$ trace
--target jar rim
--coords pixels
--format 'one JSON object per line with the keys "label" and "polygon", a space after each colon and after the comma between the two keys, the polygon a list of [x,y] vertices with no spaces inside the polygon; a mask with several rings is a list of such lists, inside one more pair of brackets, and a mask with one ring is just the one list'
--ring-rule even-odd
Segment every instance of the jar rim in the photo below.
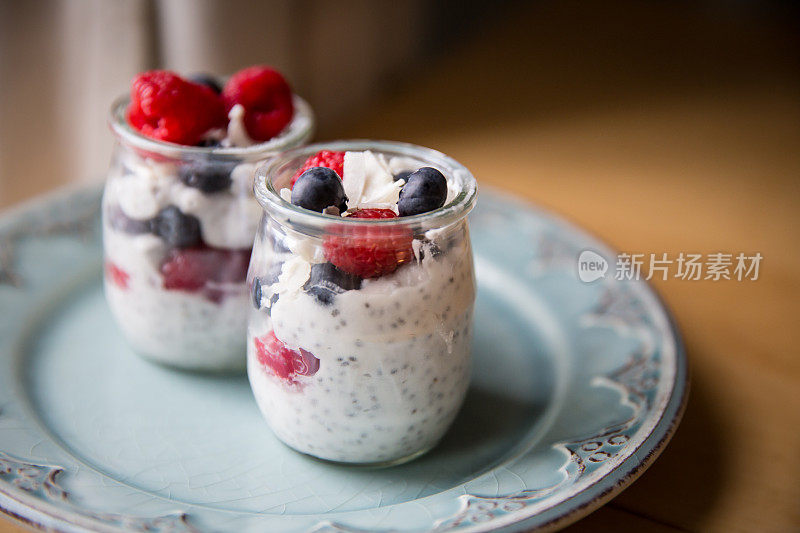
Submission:
{"label": "jar rim", "polygon": [[[273,214],[278,214],[292,222],[319,229],[323,229],[331,223],[366,225],[418,225],[433,228],[444,227],[466,216],[473,207],[477,196],[477,183],[472,173],[463,165],[454,159],[434,149],[403,142],[365,139],[348,139],[310,144],[282,152],[262,165],[256,170],[254,182],[255,197],[264,209]],[[385,219],[369,219],[344,217],[314,212],[295,205],[282,198],[269,177],[282,167],[299,158],[307,158],[322,150],[339,151],[357,151],[372,150],[417,159],[450,175],[460,186],[458,191],[451,201],[439,208],[422,214]]]}
{"label": "jar rim", "polygon": [[246,159],[282,151],[305,143],[312,137],[315,127],[315,117],[311,106],[302,98],[293,93],[294,114],[290,122],[279,135],[267,141],[244,147],[212,147],[190,146],[154,139],[146,136],[134,129],[127,121],[126,112],[130,102],[130,97],[126,95],[119,97],[112,103],[108,117],[108,124],[113,133],[122,141],[136,148],[168,157],[183,156],[210,156],[222,159]]}

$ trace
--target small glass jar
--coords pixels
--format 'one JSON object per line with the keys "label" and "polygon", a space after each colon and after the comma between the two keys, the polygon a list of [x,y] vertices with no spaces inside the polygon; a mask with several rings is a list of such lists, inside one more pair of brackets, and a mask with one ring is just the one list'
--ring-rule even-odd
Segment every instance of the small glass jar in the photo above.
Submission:
{"label": "small glass jar", "polygon": [[[469,381],[475,281],[467,218],[476,198],[476,183],[470,172],[458,162],[434,150],[403,143],[361,140],[312,145],[283,154],[256,171],[255,194],[264,210],[256,239],[248,275],[253,300],[248,329],[248,375],[257,403],[275,434],[286,444],[303,453],[336,462],[377,465],[399,464],[425,453],[439,441],[453,421],[464,400]],[[429,165],[439,170],[448,178],[448,199],[442,208],[419,215],[386,219],[349,218],[304,210],[287,201],[289,182],[308,157],[319,151],[370,151],[384,156],[395,174]],[[366,279],[332,268],[348,253],[360,261],[389,254],[398,267],[392,272]]]}
{"label": "small glass jar", "polygon": [[159,141],[143,136],[129,125],[125,115],[130,100],[122,97],[113,104],[109,119],[116,141],[103,198],[103,221],[105,292],[113,316],[134,351],[151,360],[171,366],[198,371],[224,372],[244,369],[247,313],[249,299],[245,278],[261,209],[253,197],[252,182],[255,169],[277,152],[304,144],[313,135],[314,116],[306,101],[294,96],[295,116],[280,135],[266,142],[246,147],[193,147]]}

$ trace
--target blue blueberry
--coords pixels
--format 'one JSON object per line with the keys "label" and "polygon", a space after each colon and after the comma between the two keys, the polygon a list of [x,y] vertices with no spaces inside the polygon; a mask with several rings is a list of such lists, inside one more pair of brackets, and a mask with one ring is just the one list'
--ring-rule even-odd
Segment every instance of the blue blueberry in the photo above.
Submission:
{"label": "blue blueberry", "polygon": [[205,193],[213,193],[229,189],[231,182],[231,173],[235,166],[233,162],[194,162],[181,166],[179,173],[179,178],[186,186],[198,189]]}
{"label": "blue blueberry", "polygon": [[198,219],[191,215],[183,214],[177,207],[170,205],[159,212],[152,222],[152,232],[163,239],[170,246],[180,248],[185,248],[199,245],[201,241],[200,223]]}
{"label": "blue blueberry", "polygon": [[254,306],[257,310],[261,308],[262,293],[262,287],[260,279],[257,277],[255,277],[252,284],[252,302]]}
{"label": "blue blueberry", "polygon": [[400,197],[398,203],[398,211],[400,216],[409,216],[428,212],[442,207],[446,201],[447,193],[447,180],[441,172],[431,167],[422,167],[408,176],[406,183],[400,192]]}
{"label": "blue blueberry", "polygon": [[206,73],[198,73],[190,76],[187,78],[191,81],[198,84],[204,85],[212,89],[216,94],[220,94],[222,91],[222,87],[219,81],[216,77]]}
{"label": "blue blueberry", "polygon": [[152,221],[149,219],[142,220],[129,217],[125,214],[119,206],[116,205],[109,208],[107,212],[108,220],[111,227],[115,230],[130,234],[139,234],[150,233],[152,230]]}
{"label": "blue blueberry", "polygon": [[348,199],[345,194],[341,179],[334,170],[324,167],[312,167],[304,172],[296,181],[291,193],[291,203],[312,211],[321,212],[326,208],[332,206],[338,207],[341,213],[346,210]]}
{"label": "blue blueberry", "polygon": [[406,184],[408,182],[408,178],[412,173],[413,172],[409,170],[405,170],[399,172],[393,176],[393,181],[397,181],[401,179],[406,180]]}
{"label": "blue blueberry", "polygon": [[309,278],[303,287],[308,293],[315,297],[318,301],[324,305],[330,305],[333,301],[336,295],[349,290],[357,290],[361,288],[362,279],[356,275],[350,274],[339,269],[331,263],[321,263],[312,265]]}

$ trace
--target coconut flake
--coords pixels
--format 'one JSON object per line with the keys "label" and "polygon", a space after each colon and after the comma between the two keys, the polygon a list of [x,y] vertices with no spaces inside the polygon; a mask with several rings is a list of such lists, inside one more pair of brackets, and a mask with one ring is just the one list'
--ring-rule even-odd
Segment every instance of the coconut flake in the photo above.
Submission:
{"label": "coconut flake", "polygon": [[245,108],[240,104],[235,104],[228,113],[229,122],[226,136],[221,142],[223,147],[247,147],[256,143],[248,134],[244,124]]}
{"label": "coconut flake", "polygon": [[346,152],[344,160],[344,172],[343,183],[351,208],[365,208],[369,205],[378,204],[386,204],[393,209],[399,198],[402,181],[394,181],[387,159],[383,154],[376,154],[370,151],[361,152]]}
{"label": "coconut flake", "polygon": [[254,175],[256,165],[249,163],[240,163],[234,167],[231,173],[232,186],[231,191],[238,196],[254,197],[253,187]]}
{"label": "coconut flake", "polygon": [[280,294],[294,293],[300,290],[309,278],[311,267],[310,263],[302,258],[297,256],[285,261],[278,279],[277,289]]}
{"label": "coconut flake", "polygon": [[359,152],[347,151],[344,156],[343,171],[343,186],[350,206],[356,206],[360,201],[364,186],[366,177],[365,160],[364,152]]}

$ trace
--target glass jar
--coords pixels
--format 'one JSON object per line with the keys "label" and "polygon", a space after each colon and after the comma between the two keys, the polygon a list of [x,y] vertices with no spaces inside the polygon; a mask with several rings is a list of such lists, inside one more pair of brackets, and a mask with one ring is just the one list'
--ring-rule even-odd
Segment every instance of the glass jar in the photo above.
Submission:
{"label": "glass jar", "polygon": [[[470,172],[456,161],[434,150],[403,143],[364,140],[326,143],[289,151],[256,171],[255,195],[264,209],[247,277],[253,296],[248,329],[248,375],[257,402],[270,427],[282,441],[298,451],[335,462],[380,465],[398,464],[423,454],[441,439],[462,405],[469,383],[475,281],[467,218],[476,198],[476,183]],[[307,158],[319,151],[368,151],[385,156],[394,173],[430,165],[443,173],[448,181],[448,199],[442,208],[419,215],[386,219],[350,218],[307,211],[287,202],[289,182]],[[364,254],[388,255],[398,264],[395,271],[366,279],[340,270],[343,258],[365,260]]]}
{"label": "glass jar", "polygon": [[245,335],[249,297],[245,281],[248,262],[260,215],[260,207],[253,197],[252,182],[254,170],[277,152],[304,144],[313,133],[314,121],[312,111],[306,102],[294,96],[295,115],[284,131],[269,141],[247,147],[202,147],[184,146],[148,138],[131,128],[124,116],[130,100],[122,98],[115,102],[110,112],[110,125],[116,141],[103,198],[104,281],[106,298],[118,325],[135,352],[153,361],[180,368],[201,371],[242,371],[245,366]]}

